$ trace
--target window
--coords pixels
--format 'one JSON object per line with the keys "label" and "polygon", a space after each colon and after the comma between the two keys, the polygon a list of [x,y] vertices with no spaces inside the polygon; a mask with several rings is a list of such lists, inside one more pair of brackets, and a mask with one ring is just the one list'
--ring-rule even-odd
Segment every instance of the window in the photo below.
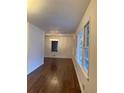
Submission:
{"label": "window", "polygon": [[82,41],[83,43],[82,38],[83,34],[81,30],[79,33],[78,31],[77,37],[77,41],[76,54],[76,60],[81,67],[82,67],[82,57],[83,59],[82,54],[82,49],[83,45]]}
{"label": "window", "polygon": [[83,69],[83,72],[85,72],[87,79],[88,77],[88,75],[89,71],[88,73],[89,65],[89,59],[88,54],[89,56],[88,52],[89,54],[88,50],[89,52],[89,29],[90,31],[89,26],[89,21],[84,27],[84,31],[82,31],[78,32],[76,36],[77,36],[76,39],[77,37],[76,51],[76,60],[79,65],[80,65],[81,69]]}
{"label": "window", "polygon": [[88,53],[89,41],[89,22],[85,25],[84,30],[84,60],[83,67],[86,73],[88,74],[88,70],[89,62],[87,61],[89,61],[88,57]]}
{"label": "window", "polygon": [[58,41],[51,41],[51,51],[54,52],[58,52]]}

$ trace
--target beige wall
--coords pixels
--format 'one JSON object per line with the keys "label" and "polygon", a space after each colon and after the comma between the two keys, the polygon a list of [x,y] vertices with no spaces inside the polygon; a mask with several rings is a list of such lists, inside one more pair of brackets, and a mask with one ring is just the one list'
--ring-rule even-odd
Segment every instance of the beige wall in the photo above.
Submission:
{"label": "beige wall", "polygon": [[28,24],[28,28],[27,26],[28,30],[28,48],[27,63],[27,74],[31,73],[31,72],[37,68],[44,63],[44,31],[43,31],[37,27],[29,23]]}
{"label": "beige wall", "polygon": [[[89,21],[88,20],[90,21],[90,26],[89,41],[89,54],[88,52],[89,56],[89,82],[87,79],[85,74],[84,73],[82,68],[80,68],[80,67],[77,63],[75,59],[75,55],[73,57],[73,59],[76,71],[80,85],[82,92],[83,93],[97,93],[97,21],[96,17],[97,18],[96,8],[97,4],[96,6],[96,0],[91,0],[91,2],[90,2],[88,7],[87,10],[86,10],[81,22],[76,32],[77,33],[79,30],[80,32],[82,28],[83,29],[85,24]],[[76,34],[74,36],[75,42],[75,46],[76,44],[76,38],[75,36]],[[83,91],[83,87],[85,88]],[[73,53],[75,54],[76,54],[77,53]]]}
{"label": "beige wall", "polygon": [[[50,57],[65,58],[72,58],[72,47],[74,46],[73,43],[73,36],[70,34],[63,34],[59,35],[61,34],[57,34],[55,35],[46,35],[45,38],[45,57]],[[59,40],[58,43],[58,51],[59,52],[55,53],[55,55],[54,57],[54,53],[51,52],[51,43],[50,39],[55,39]]]}

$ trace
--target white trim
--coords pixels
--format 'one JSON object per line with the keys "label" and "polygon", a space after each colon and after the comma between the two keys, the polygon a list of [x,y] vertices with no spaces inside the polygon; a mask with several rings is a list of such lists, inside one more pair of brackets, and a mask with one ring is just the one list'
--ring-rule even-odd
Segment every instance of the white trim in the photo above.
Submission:
{"label": "white trim", "polygon": [[86,73],[86,70],[85,72],[84,67],[82,67],[81,70],[86,78],[87,79],[89,79],[88,73]]}
{"label": "white trim", "polygon": [[50,41],[59,41],[59,39],[50,39]]}
{"label": "white trim", "polygon": [[59,36],[63,36],[61,37],[67,36],[71,37],[75,34],[46,34],[44,35],[48,37],[51,36],[56,36],[54,37]]}

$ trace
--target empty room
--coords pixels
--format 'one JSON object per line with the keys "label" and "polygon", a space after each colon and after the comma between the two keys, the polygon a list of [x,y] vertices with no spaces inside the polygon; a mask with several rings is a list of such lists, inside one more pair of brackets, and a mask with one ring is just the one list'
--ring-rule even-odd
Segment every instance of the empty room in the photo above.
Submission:
{"label": "empty room", "polygon": [[97,93],[97,1],[95,0],[28,0],[27,11],[27,33],[28,37],[27,46],[27,81],[27,93]]}

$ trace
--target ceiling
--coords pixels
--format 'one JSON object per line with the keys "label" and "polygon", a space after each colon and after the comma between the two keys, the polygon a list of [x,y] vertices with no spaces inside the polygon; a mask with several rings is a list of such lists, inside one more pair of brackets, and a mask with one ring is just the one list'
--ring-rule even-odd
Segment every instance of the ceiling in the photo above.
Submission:
{"label": "ceiling", "polygon": [[[29,23],[30,23],[40,28],[48,33],[52,32],[65,33],[71,33],[75,32],[79,24],[86,9],[88,5],[90,0],[28,0],[28,16],[27,18]],[[32,3],[30,2],[33,1]]]}

